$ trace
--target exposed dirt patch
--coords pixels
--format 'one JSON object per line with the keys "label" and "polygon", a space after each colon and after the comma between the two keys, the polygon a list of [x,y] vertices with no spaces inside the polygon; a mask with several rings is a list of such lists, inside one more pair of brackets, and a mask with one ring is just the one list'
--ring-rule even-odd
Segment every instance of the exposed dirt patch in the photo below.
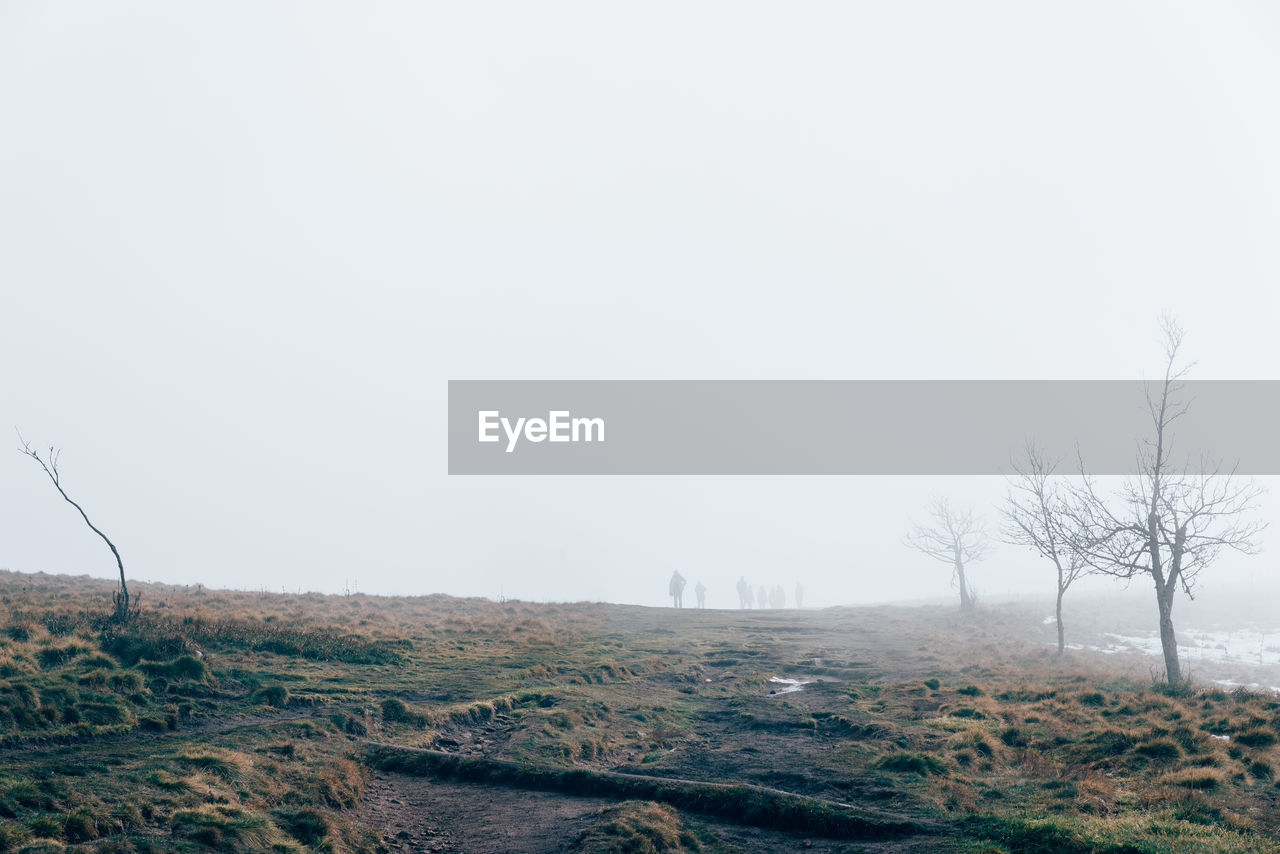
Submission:
{"label": "exposed dirt patch", "polygon": [[505,716],[500,716],[484,724],[468,725],[450,721],[443,722],[435,726],[436,734],[431,746],[435,748],[464,755],[495,757],[501,755],[512,736],[512,729],[509,719]]}
{"label": "exposed dirt patch", "polygon": [[360,820],[379,830],[390,852],[472,852],[479,854],[494,852],[526,852],[536,854],[566,851],[581,832],[594,823],[596,811],[614,802],[605,799],[577,798],[468,783],[380,773],[374,776],[359,811]]}
{"label": "exposed dirt patch", "polygon": [[[752,703],[749,715],[736,711],[725,711],[703,716],[694,735],[667,753],[660,762],[618,765],[614,770],[630,773],[699,779],[747,782],[844,803],[860,803],[868,806],[922,809],[916,799],[903,792],[885,787],[882,781],[851,768],[842,767],[837,775],[830,772],[831,752],[837,743],[828,735],[834,724],[824,719],[815,725],[776,713],[765,701]],[[868,726],[865,738],[879,738],[879,732]],[[848,732],[840,731],[840,737],[849,738]]]}
{"label": "exposed dirt patch", "polygon": [[[598,811],[616,801],[379,772],[374,775],[359,811],[359,819],[379,831],[391,854],[426,852],[465,852],[469,854],[553,854],[571,851],[580,834],[599,820]],[[896,840],[882,843],[844,842],[739,825],[682,813],[685,824],[710,830],[722,843],[721,850],[757,854],[784,851],[810,851],[822,854],[841,852],[883,852],[895,854],[918,854],[949,851],[950,841],[931,838]]]}

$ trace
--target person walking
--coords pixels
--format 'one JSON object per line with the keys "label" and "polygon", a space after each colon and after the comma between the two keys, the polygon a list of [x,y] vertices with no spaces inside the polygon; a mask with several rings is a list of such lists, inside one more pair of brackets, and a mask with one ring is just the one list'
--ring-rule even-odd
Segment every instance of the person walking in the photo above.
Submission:
{"label": "person walking", "polygon": [[675,569],[669,583],[669,593],[673,598],[673,603],[675,608],[682,608],[682,593],[686,583],[686,579]]}

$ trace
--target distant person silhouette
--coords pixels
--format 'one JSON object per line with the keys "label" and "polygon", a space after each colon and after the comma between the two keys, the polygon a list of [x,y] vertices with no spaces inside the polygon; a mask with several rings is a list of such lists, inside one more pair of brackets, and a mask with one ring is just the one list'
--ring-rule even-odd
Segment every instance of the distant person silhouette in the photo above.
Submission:
{"label": "distant person silhouette", "polygon": [[758,607],[762,609],[768,607],[768,592],[764,584],[758,588],[757,597]]}
{"label": "distant person silhouette", "polygon": [[751,588],[745,580],[745,576],[741,576],[737,586],[737,590],[739,597],[741,610],[751,607],[752,595]]}
{"label": "distant person silhouette", "polygon": [[678,608],[682,608],[682,593],[686,584],[686,580],[677,570],[674,571],[669,583],[669,594],[673,597],[674,607]]}
{"label": "distant person silhouette", "polygon": [[781,585],[776,585],[770,593],[770,604],[772,608],[779,609],[785,608],[785,593]]}
{"label": "distant person silhouette", "polygon": [[803,608],[803,603],[804,587],[800,582],[796,582],[794,593],[796,608]]}
{"label": "distant person silhouette", "polygon": [[698,609],[705,609],[705,600],[707,588],[700,580],[695,587],[695,591]]}

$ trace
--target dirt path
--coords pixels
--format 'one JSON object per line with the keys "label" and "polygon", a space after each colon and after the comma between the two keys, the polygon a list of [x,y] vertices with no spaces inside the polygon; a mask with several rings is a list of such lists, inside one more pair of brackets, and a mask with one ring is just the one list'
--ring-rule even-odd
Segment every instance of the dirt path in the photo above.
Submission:
{"label": "dirt path", "polygon": [[[571,851],[579,834],[598,821],[597,811],[617,801],[389,773],[376,771],[357,814],[360,821],[379,830],[391,854],[419,854],[423,852],[455,852],[469,854],[554,854]],[[952,847],[949,840],[930,837],[875,843],[845,842],[738,825],[701,816],[683,815],[685,823],[711,829],[728,849],[750,854],[769,854],[781,851],[804,851],[816,854],[843,854],[847,852],[874,852],[881,854],[942,854]]]}
{"label": "dirt path", "polygon": [[581,832],[594,823],[596,811],[614,802],[604,799],[567,797],[550,793],[522,791],[484,785],[380,773],[374,776],[359,810],[359,820],[380,830],[387,848],[395,854],[426,852],[463,852],[483,854],[494,852],[523,852],[541,854],[566,851]]}

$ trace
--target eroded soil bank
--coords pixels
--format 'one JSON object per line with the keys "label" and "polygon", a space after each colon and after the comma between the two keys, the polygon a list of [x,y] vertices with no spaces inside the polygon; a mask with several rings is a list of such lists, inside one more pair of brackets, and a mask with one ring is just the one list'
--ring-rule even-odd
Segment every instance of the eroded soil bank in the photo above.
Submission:
{"label": "eroded soil bank", "polygon": [[[578,797],[381,772],[375,774],[359,811],[359,819],[381,830],[383,841],[392,854],[418,854],[422,852],[455,852],[459,854],[556,854],[574,851],[580,835],[599,820],[598,811],[616,802],[608,799]],[[939,839],[898,840],[878,843],[845,842],[751,827],[695,816],[685,816],[685,822],[713,834],[719,851],[752,854],[793,851],[833,854],[848,852],[883,852],[887,854],[919,854],[948,851],[951,846]]]}

